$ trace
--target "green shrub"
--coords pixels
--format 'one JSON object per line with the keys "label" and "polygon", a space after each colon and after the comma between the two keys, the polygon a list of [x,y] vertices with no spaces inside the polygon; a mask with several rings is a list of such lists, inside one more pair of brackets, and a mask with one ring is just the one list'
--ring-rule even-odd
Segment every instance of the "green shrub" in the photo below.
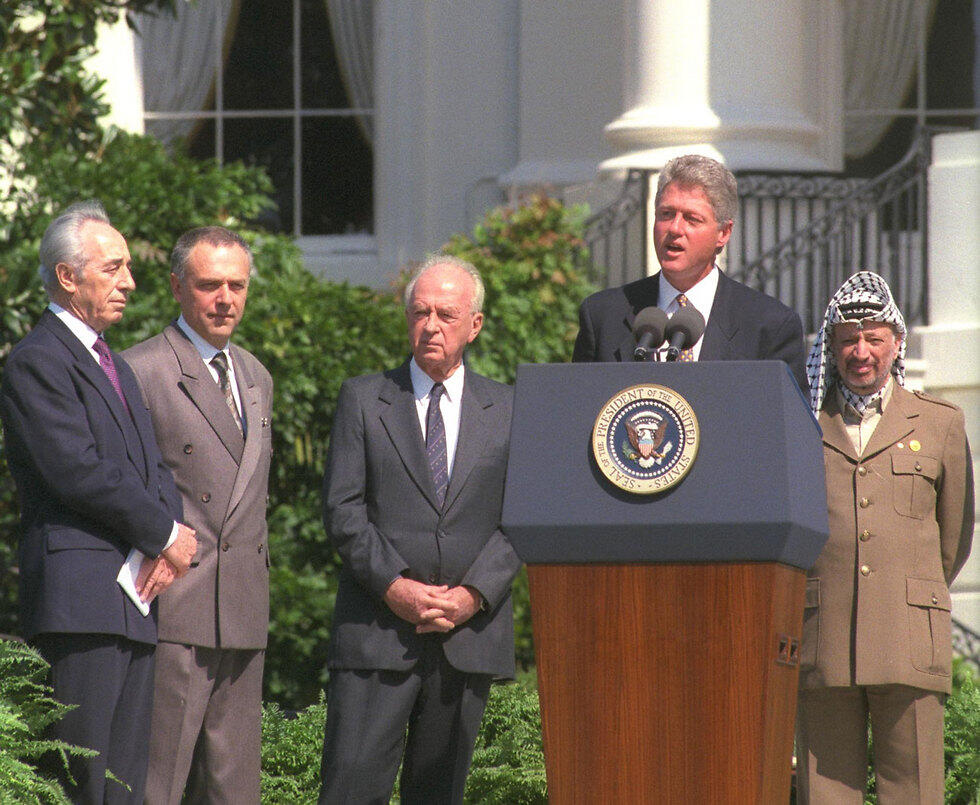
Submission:
{"label": "green shrub", "polygon": [[476,744],[466,791],[466,801],[488,805],[528,805],[547,802],[547,795],[539,704],[534,675],[527,675],[515,683],[493,686]]}
{"label": "green shrub", "polygon": [[322,692],[318,702],[297,713],[285,713],[275,704],[264,706],[262,720],[262,751],[261,796],[263,803],[316,803],[320,785],[320,768],[326,709]]}
{"label": "green shrub", "polygon": [[[528,676],[516,683],[492,685],[475,750],[465,796],[466,802],[506,805],[518,805],[547,802],[538,699],[533,676]],[[320,765],[326,713],[326,706],[322,694],[319,702],[297,713],[285,713],[277,705],[265,705],[262,726],[262,802],[268,805],[312,803],[316,801],[320,786]],[[397,781],[392,802],[398,802]]]}
{"label": "green shrub", "polygon": [[954,662],[953,675],[953,693],[947,701],[945,711],[945,789],[947,805],[977,805],[980,801],[980,678],[973,666],[958,657]]}
{"label": "green shrub", "polygon": [[593,290],[580,269],[588,252],[582,239],[586,209],[582,207],[568,208],[548,196],[531,196],[519,207],[501,207],[489,212],[471,235],[455,235],[442,250],[470,261],[480,270],[486,286],[486,320],[481,335],[468,350],[468,366],[501,382],[513,383],[518,363],[559,363],[569,361],[578,327],[577,310],[580,301]]}
{"label": "green shrub", "polygon": [[51,740],[40,737],[46,727],[60,718],[74,707],[61,704],[49,696],[51,691],[45,681],[48,665],[35,650],[21,643],[0,640],[0,803],[70,803],[60,785],[39,771],[36,765],[43,754],[57,753],[65,764],[68,756],[92,756],[96,752],[71,746],[59,740]]}

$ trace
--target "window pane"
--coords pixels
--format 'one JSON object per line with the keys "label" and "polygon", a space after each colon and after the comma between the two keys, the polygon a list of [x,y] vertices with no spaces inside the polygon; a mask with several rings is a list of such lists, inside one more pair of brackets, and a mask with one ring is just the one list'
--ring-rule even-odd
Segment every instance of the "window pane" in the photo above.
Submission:
{"label": "window pane", "polygon": [[241,0],[238,17],[229,23],[229,29],[233,31],[232,45],[224,67],[224,108],[233,110],[293,108],[293,91],[292,2],[281,0],[275,3],[258,0]]}
{"label": "window pane", "polygon": [[339,66],[327,11],[327,0],[301,0],[302,57],[301,72],[301,102],[304,108],[321,109],[347,109],[352,107]]}
{"label": "window pane", "polygon": [[304,119],[302,131],[303,153],[303,205],[302,230],[305,235],[373,233],[373,163],[372,152],[355,118],[330,117]]}
{"label": "window pane", "polygon": [[936,4],[927,48],[926,83],[927,107],[932,108],[971,108],[977,105],[977,89],[974,85],[976,50],[974,10],[970,2],[947,2]]}
{"label": "window pane", "polygon": [[227,119],[224,124],[224,158],[226,162],[237,161],[264,167],[275,185],[273,197],[278,206],[278,214],[270,213],[269,219],[263,219],[261,223],[273,231],[291,232],[293,224],[293,155],[292,120],[283,118],[261,118],[257,119]]}
{"label": "window pane", "polygon": [[916,121],[914,117],[895,118],[877,145],[865,156],[845,159],[845,173],[850,176],[863,177],[873,177],[879,175],[900,160],[908,151],[912,144],[916,128]]}
{"label": "window pane", "polygon": [[214,135],[215,125],[213,119],[181,120],[158,119],[160,120],[145,120],[145,130],[147,134],[155,137],[166,143],[180,142],[186,145],[186,149],[190,155],[197,159],[206,159],[215,157]]}

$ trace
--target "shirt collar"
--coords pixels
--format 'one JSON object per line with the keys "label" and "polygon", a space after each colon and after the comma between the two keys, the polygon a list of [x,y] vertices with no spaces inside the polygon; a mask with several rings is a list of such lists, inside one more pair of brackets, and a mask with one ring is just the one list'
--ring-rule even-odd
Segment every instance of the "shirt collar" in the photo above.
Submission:
{"label": "shirt collar", "polygon": [[99,335],[96,331],[69,311],[53,302],[49,302],[48,307],[55,316],[66,325],[69,329],[89,351],[93,351],[95,343]]}
{"label": "shirt collar", "polygon": [[[684,293],[689,303],[695,307],[707,321],[719,281],[719,271],[716,265],[712,267],[708,274],[692,287]],[[681,292],[672,286],[662,270],[659,276],[659,307],[665,311]]]}
{"label": "shirt collar", "polygon": [[[410,373],[414,395],[417,400],[425,398],[430,392],[435,382],[431,377],[420,368],[413,357],[410,362]],[[452,402],[456,402],[460,399],[464,382],[465,366],[461,363],[457,370],[443,382],[446,397]]]}
{"label": "shirt collar", "polygon": [[209,363],[218,352],[224,352],[228,358],[230,364],[229,344],[226,344],[224,348],[219,350],[202,338],[187,322],[181,313],[177,321],[177,325],[188,338],[198,351],[205,363]]}
{"label": "shirt collar", "polygon": [[842,407],[849,406],[861,417],[866,416],[868,412],[883,414],[891,398],[894,385],[893,379],[890,374],[884,387],[869,395],[859,395],[847,387],[842,381],[838,380],[838,390]]}

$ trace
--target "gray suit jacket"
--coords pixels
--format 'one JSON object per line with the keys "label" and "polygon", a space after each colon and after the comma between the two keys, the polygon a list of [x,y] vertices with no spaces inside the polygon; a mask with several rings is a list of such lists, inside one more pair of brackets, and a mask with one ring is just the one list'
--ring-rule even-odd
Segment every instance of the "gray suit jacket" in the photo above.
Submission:
{"label": "gray suit jacket", "polygon": [[[324,518],[328,534],[343,562],[335,609],[328,663],[331,668],[407,670],[417,663],[423,640],[440,639],[448,661],[459,671],[512,676],[514,669],[513,630],[510,585],[521,564],[499,526],[509,439],[513,389],[466,370],[459,437],[445,504],[437,503],[416,409],[408,362],[394,370],[347,380],[341,387],[324,480]],[[416,635],[414,626],[396,616],[382,600],[386,589],[399,574],[429,584],[470,585],[479,591],[489,606],[448,635]]]}
{"label": "gray suit jacket", "polygon": [[266,515],[267,490],[272,448],[271,431],[272,379],[253,355],[233,344],[230,349],[242,402],[247,435],[243,440],[223,397],[196,348],[173,323],[164,332],[122,353],[133,368],[151,415],[156,436],[166,463],[172,470],[184,504],[184,522],[196,530],[199,547],[191,570],[159,598],[159,640],[217,648],[260,649],[266,646],[269,608],[268,576],[269,560]]}

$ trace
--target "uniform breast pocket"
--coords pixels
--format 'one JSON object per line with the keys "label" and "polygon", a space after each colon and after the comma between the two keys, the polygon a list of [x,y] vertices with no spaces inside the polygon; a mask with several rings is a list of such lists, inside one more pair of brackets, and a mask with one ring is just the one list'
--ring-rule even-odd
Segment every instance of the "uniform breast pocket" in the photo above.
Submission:
{"label": "uniform breast pocket", "polygon": [[820,578],[810,578],[806,581],[800,663],[802,667],[811,666],[816,664],[819,643],[820,597]]}
{"label": "uniform breast pocket", "polygon": [[909,632],[911,660],[913,667],[922,672],[948,676],[951,672],[951,600],[947,587],[943,581],[925,579],[907,578],[907,599],[909,619]]}
{"label": "uniform breast pocket", "polygon": [[921,519],[934,513],[936,502],[935,486],[939,471],[939,462],[937,458],[925,455],[912,454],[892,455],[893,490],[893,501],[896,511],[903,516]]}

